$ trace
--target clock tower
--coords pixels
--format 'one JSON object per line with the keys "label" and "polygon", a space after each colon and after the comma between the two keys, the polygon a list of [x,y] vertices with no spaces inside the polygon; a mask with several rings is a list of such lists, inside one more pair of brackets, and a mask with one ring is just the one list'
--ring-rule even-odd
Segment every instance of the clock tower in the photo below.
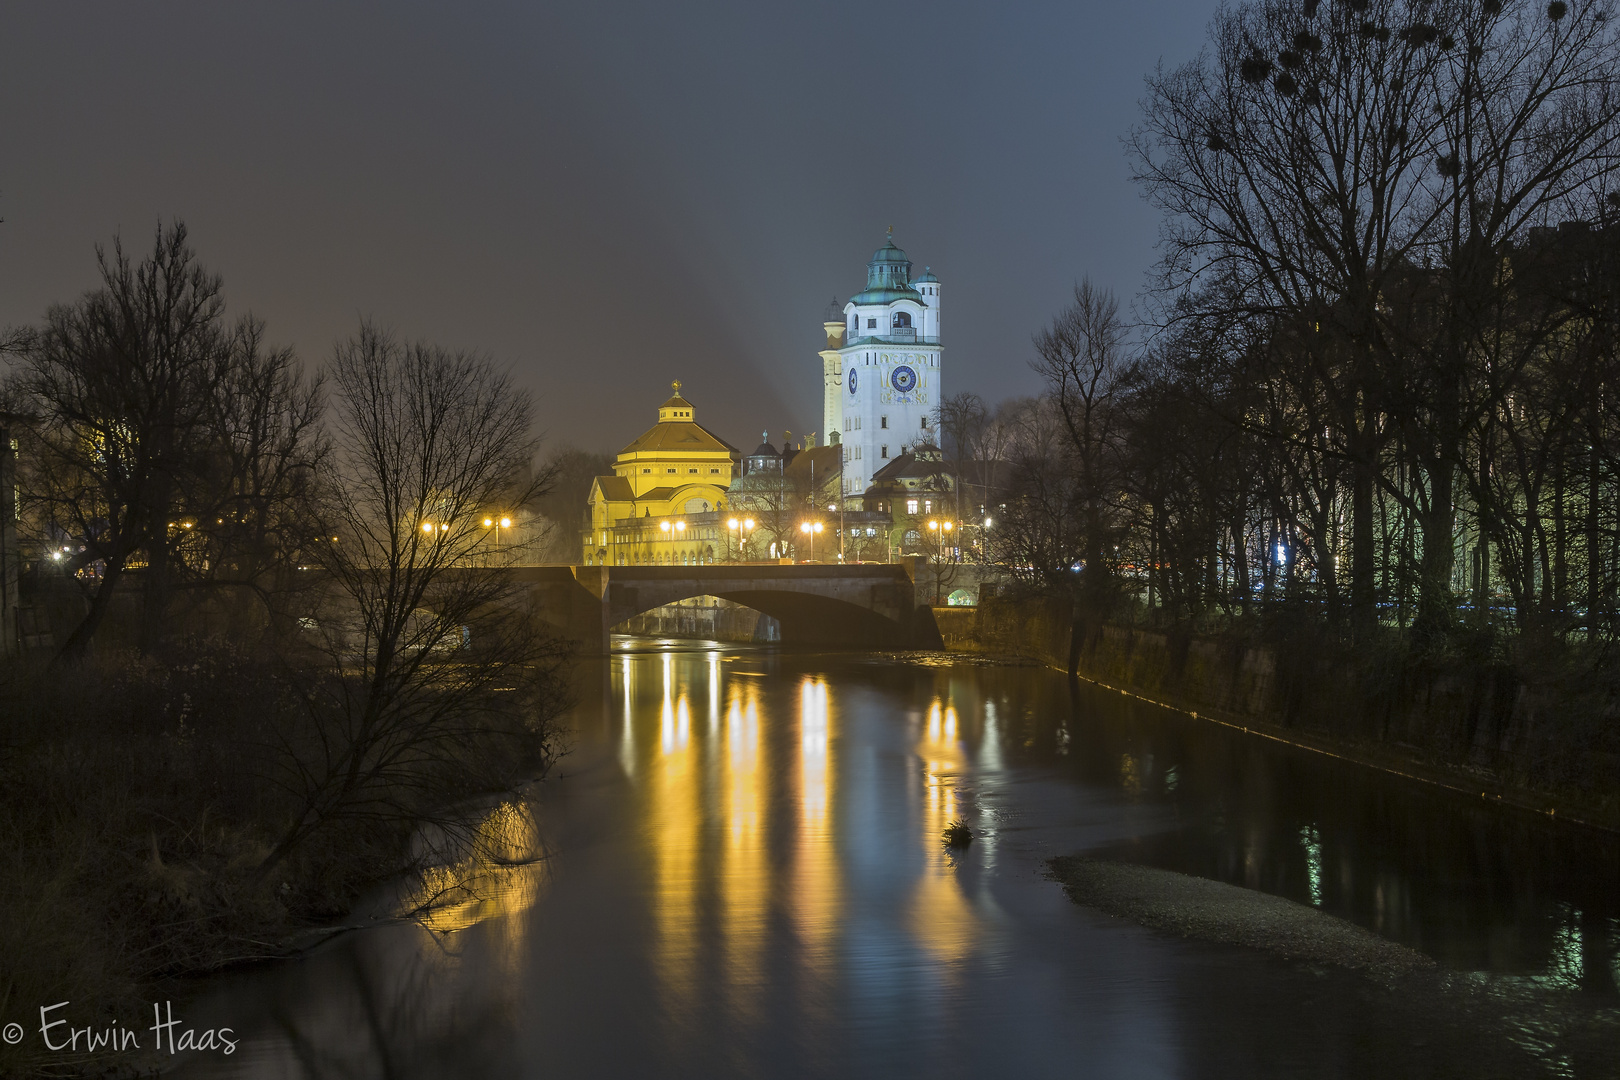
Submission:
{"label": "clock tower", "polygon": [[828,313],[826,350],[821,353],[824,385],[824,432],[839,434],[843,447],[843,472],[846,494],[857,497],[869,486],[873,474],[904,451],[918,445],[938,443],[934,427],[941,391],[940,280],[928,269],[913,277],[910,258],[892,242],[892,228],[886,242],[869,260],[866,288],[844,304],[842,324]]}

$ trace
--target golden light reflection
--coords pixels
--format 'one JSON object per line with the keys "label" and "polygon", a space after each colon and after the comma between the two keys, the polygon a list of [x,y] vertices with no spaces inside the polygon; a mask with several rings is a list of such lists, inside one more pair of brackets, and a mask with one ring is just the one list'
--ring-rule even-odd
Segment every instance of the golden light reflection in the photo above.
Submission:
{"label": "golden light reflection", "polygon": [[679,1029],[687,1027],[691,1011],[696,1006],[691,989],[698,977],[699,939],[694,927],[700,915],[702,822],[703,818],[701,772],[690,738],[690,710],[684,687],[677,687],[671,657],[663,658],[659,713],[659,755],[647,770],[644,779],[647,814],[646,831],[652,864],[653,915],[656,929],[655,965],[669,992],[664,996],[671,1021]]}
{"label": "golden light reflection", "polygon": [[762,966],[769,914],[771,877],[763,819],[765,772],[761,764],[759,701],[755,687],[749,684],[730,699],[721,786],[724,800],[722,818],[726,826],[719,877],[725,962],[733,1007],[746,1017],[758,1008],[764,981]]}
{"label": "golden light reflection", "polygon": [[829,804],[834,783],[830,753],[832,719],[827,681],[820,677],[803,679],[800,688],[799,733],[799,820],[792,895],[795,919],[809,964],[823,974],[832,960],[841,903],[841,881]]}
{"label": "golden light reflection", "polygon": [[533,905],[549,878],[546,864],[534,859],[538,849],[537,828],[528,804],[510,801],[494,808],[479,825],[458,860],[424,870],[415,888],[402,899],[401,911],[441,938],[494,919],[490,953],[508,974],[517,974],[527,921],[519,916]]}
{"label": "golden light reflection", "polygon": [[922,838],[926,860],[910,905],[910,927],[915,938],[948,965],[969,955],[979,935],[978,919],[962,891],[957,874],[942,840],[943,829],[960,815],[956,779],[964,763],[958,739],[959,720],[954,705],[936,696],[930,705],[917,750],[924,767]]}

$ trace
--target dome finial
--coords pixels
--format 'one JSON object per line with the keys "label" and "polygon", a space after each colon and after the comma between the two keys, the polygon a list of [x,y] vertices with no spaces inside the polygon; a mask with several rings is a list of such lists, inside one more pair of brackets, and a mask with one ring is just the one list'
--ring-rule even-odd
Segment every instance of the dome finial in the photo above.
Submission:
{"label": "dome finial", "polygon": [[679,395],[682,387],[682,383],[679,379],[672,382],[672,388],[675,394]]}

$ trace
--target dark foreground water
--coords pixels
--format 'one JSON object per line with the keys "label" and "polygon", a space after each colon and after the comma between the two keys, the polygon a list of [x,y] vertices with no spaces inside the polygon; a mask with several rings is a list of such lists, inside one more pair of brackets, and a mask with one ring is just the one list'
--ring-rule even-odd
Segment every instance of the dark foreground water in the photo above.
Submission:
{"label": "dark foreground water", "polygon": [[[540,791],[531,817],[549,856],[538,867],[481,875],[479,891],[420,921],[347,934],[299,961],[237,978],[187,1008],[189,1024],[233,1026],[243,1042],[235,1054],[186,1062],[183,1075],[262,1077],[1147,1077],[1620,1076],[1620,855],[1613,840],[1413,786],[1081,686],[1043,668],[976,665],[962,658],[813,655],[632,640],[610,661],[587,671],[572,753]],[[1045,857],[1081,851],[1200,874],[1312,904],[1430,954],[1452,975],[1394,991],[1347,973],[1302,967],[1249,951],[1162,937],[1075,906],[1043,875]],[[939,842],[942,828],[959,818],[979,837],[955,856]]]}

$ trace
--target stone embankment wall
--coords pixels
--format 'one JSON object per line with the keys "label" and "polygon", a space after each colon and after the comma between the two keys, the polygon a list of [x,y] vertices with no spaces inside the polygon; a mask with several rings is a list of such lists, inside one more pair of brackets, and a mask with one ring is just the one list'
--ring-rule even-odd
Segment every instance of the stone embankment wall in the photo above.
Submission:
{"label": "stone embankment wall", "polygon": [[1414,656],[1396,634],[1370,647],[1353,649],[1312,628],[1274,632],[1267,641],[1207,636],[1075,620],[1067,603],[1049,600],[989,600],[974,609],[934,609],[947,649],[1032,657],[1088,680],[1219,723],[1483,797],[1614,828],[1620,826],[1620,729],[1613,674],[1593,677],[1590,666],[1571,661],[1435,659]]}

